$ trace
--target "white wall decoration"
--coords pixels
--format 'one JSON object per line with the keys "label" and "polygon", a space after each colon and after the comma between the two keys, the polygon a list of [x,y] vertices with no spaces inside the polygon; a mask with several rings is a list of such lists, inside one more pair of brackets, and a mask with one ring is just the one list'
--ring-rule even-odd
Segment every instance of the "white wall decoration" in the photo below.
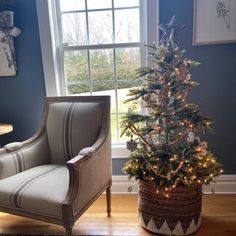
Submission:
{"label": "white wall decoration", "polygon": [[236,42],[236,0],[194,0],[193,15],[193,45],[209,44],[228,43]]}
{"label": "white wall decoration", "polygon": [[14,26],[14,12],[12,11],[4,11],[0,12],[0,76],[12,76],[16,75],[17,68],[16,64],[16,60],[14,46],[14,42],[13,38],[18,36],[21,32],[22,31],[18,28]]}

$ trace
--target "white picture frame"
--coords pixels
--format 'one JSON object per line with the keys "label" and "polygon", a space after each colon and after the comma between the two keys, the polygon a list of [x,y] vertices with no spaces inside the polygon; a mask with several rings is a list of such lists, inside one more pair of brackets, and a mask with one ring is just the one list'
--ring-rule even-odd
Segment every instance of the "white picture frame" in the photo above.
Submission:
{"label": "white picture frame", "polygon": [[228,43],[232,43],[236,42],[236,0],[194,0],[193,13],[193,45],[215,44]]}

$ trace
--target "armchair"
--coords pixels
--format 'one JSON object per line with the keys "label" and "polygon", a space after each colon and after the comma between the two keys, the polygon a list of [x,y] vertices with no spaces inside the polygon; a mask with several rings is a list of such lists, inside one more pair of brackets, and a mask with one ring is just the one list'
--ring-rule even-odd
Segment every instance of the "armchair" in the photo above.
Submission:
{"label": "armchair", "polygon": [[65,228],[65,235],[71,236],[74,223],[106,189],[107,211],[108,216],[110,216],[111,208],[111,148],[110,125],[110,96],[79,96],[77,97],[50,97],[45,99],[44,116],[41,127],[37,133],[31,138],[21,143],[15,143],[9,144],[0,149],[0,211],[18,215],[61,225]]}

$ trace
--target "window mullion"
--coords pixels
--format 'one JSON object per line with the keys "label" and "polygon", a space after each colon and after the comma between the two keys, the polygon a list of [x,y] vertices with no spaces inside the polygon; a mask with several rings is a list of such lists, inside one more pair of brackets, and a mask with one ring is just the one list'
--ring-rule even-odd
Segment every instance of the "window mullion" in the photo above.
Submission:
{"label": "window mullion", "polygon": [[147,40],[147,1],[149,0],[139,0],[140,4],[140,38],[141,43],[140,46],[141,65],[142,66],[146,66],[147,64],[147,56],[146,58],[147,52],[146,47],[144,45],[148,43]]}
{"label": "window mullion", "polygon": [[112,39],[113,45],[115,42],[115,19],[114,4],[114,0],[112,0],[112,28],[113,32]]}
{"label": "window mullion", "polygon": [[[88,71],[88,75],[89,79],[88,77],[89,83],[90,95],[92,95],[92,83],[91,70],[91,66],[90,61],[91,63],[90,56],[90,52],[89,48],[85,49],[87,50]],[[87,41],[88,45],[90,41],[89,32],[89,24],[88,15],[87,0],[83,0],[85,1],[85,8],[86,12],[85,10],[86,16],[86,29],[87,37],[88,43]]]}
{"label": "window mullion", "polygon": [[141,43],[139,42],[133,42],[131,43],[122,43],[106,44],[87,45],[71,46],[67,44],[63,44],[62,46],[64,50],[80,50],[97,49],[105,49],[122,48],[139,47],[141,46]]}
{"label": "window mullion", "polygon": [[[113,68],[114,72],[115,88],[115,98],[116,114],[115,112],[116,118],[116,143],[119,143],[119,132],[118,115],[118,93],[117,89],[118,89],[117,81],[116,64],[116,51],[114,47],[113,48]],[[114,0],[112,0],[112,21],[113,39],[112,37],[113,45],[114,45],[116,40],[115,35],[115,15],[114,4]]]}
{"label": "window mullion", "polygon": [[90,56],[90,52],[91,51],[87,50],[87,54],[88,66],[88,75],[89,79],[88,77],[89,82],[90,94],[91,96],[92,94],[92,81],[91,70],[91,66],[90,61],[91,63]]}
{"label": "window mullion", "polygon": [[116,126],[117,138],[117,142],[119,142],[119,131],[118,116],[118,93],[117,89],[118,91],[117,77],[116,62],[116,51],[117,50],[113,49],[113,64],[114,72],[115,88],[115,95],[116,111]]}
{"label": "window mullion", "polygon": [[[92,9],[87,9],[86,7],[86,10],[75,10],[63,11],[60,13],[65,14],[81,13],[88,12],[95,12],[108,11],[112,10],[114,7],[114,5],[112,5],[112,8],[108,8]],[[140,8],[137,6],[132,6],[130,7],[118,7],[115,9],[119,10],[134,9]]]}
{"label": "window mullion", "polygon": [[86,18],[86,29],[87,33],[86,31],[87,35],[87,37],[88,43],[87,41],[88,45],[90,41],[89,36],[89,24],[88,17],[87,4],[87,0],[85,0],[85,6],[86,12],[85,10]]}

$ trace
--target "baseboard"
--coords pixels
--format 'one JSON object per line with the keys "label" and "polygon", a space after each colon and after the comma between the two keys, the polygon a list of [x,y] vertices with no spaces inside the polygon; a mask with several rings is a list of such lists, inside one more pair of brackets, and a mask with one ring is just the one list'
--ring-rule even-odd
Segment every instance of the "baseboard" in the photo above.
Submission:
{"label": "baseboard", "polygon": [[[236,175],[222,175],[216,178],[215,179],[215,183],[213,182],[209,185],[204,185],[203,188],[203,192],[206,194],[213,194],[211,193],[220,194],[236,194]],[[137,194],[138,192],[138,186],[137,181],[133,180],[134,179],[129,180],[127,176],[121,175],[113,175],[112,180],[112,193],[115,194]]]}

